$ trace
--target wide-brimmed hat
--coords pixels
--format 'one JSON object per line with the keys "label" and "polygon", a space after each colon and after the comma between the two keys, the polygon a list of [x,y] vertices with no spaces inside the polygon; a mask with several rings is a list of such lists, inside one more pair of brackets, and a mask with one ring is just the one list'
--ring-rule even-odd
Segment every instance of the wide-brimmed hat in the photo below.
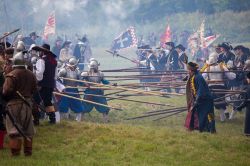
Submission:
{"label": "wide-brimmed hat", "polygon": [[58,36],[55,41],[55,42],[59,41],[63,41],[63,39],[59,36]]}
{"label": "wide-brimmed hat", "polygon": [[88,40],[86,36],[87,35],[82,36],[84,37],[77,39],[84,43]]}
{"label": "wide-brimmed hat", "polygon": [[226,42],[224,42],[220,44],[217,46],[223,48],[227,50],[232,50],[232,46],[228,43]]}
{"label": "wide-brimmed hat", "polygon": [[187,68],[190,70],[194,71],[198,70],[199,66],[197,63],[193,62],[189,62],[188,64],[187,62]]}
{"label": "wide-brimmed hat", "polygon": [[181,44],[178,45],[174,48],[177,48],[184,52],[186,48]]}
{"label": "wide-brimmed hat", "polygon": [[32,36],[41,37],[37,35],[36,32],[32,32],[28,35],[31,37]]}
{"label": "wide-brimmed hat", "polygon": [[168,45],[174,48],[175,46],[174,42],[166,42],[165,45]]}
{"label": "wide-brimmed hat", "polygon": [[63,48],[67,45],[71,44],[72,42],[68,40],[67,40],[63,43],[62,48]]}
{"label": "wide-brimmed hat", "polygon": [[32,49],[32,50],[44,52],[46,55],[50,55],[56,57],[56,55],[52,52],[50,50],[50,45],[48,44],[44,44],[41,46],[34,46]]}

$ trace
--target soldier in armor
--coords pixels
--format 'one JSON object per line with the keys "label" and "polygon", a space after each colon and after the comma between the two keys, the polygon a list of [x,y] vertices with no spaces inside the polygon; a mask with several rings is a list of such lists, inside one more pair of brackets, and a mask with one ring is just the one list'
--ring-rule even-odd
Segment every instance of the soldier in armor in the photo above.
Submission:
{"label": "soldier in armor", "polygon": [[[211,81],[211,83],[209,83],[209,88],[212,92],[212,94],[214,99],[220,98],[222,99],[216,102],[220,104],[216,104],[215,102],[215,108],[219,110],[220,112],[220,119],[222,122],[225,121],[225,113],[227,113],[226,108],[227,104],[225,102],[225,98],[223,98],[224,94],[216,94],[218,93],[212,91],[217,89],[222,90],[226,90],[225,84],[225,80],[223,79],[227,79],[231,80],[235,79],[236,75],[232,72],[228,72],[228,70],[226,66],[222,63],[217,63],[218,59],[218,57],[217,53],[214,53],[210,55],[209,58],[208,62],[203,74],[202,75],[205,79]],[[216,73],[205,73],[207,72],[218,72]]]}
{"label": "soldier in armor", "polygon": [[[76,112],[76,121],[80,122],[82,113],[84,111],[84,107],[81,101],[73,99],[66,97],[62,97],[60,101],[59,108],[61,116],[61,118],[67,118],[69,117],[69,113],[68,112],[70,108],[75,114]],[[60,69],[58,75],[59,77],[63,77],[67,78],[76,79],[78,80],[80,77],[80,71],[77,67],[78,61],[76,58],[70,58],[68,63],[67,63],[65,67]],[[79,92],[77,87],[79,83],[74,81],[64,80],[63,79],[63,84],[69,87],[64,90],[64,91],[66,94],[74,97],[80,98]]]}
{"label": "soldier in armor", "polygon": [[[109,84],[109,81],[105,79],[104,78],[104,74],[100,71],[98,69],[99,65],[98,61],[91,57],[89,67],[89,71],[81,73],[81,75],[82,79],[87,81],[90,82],[96,83]],[[105,97],[103,96],[104,97],[90,96],[92,95],[90,94],[97,95],[104,95],[104,91],[101,89],[96,89],[86,88],[85,92],[84,99],[94,101],[94,102],[107,105],[107,101]],[[109,108],[85,102],[85,109],[83,112],[83,114],[89,112],[95,107],[95,109],[99,112],[103,114],[103,118],[104,122],[108,122],[108,116]],[[86,86],[90,86],[92,84],[85,84]],[[88,95],[89,93],[90,95]]]}
{"label": "soldier in armor", "polygon": [[12,71],[6,75],[5,80],[3,87],[3,96],[7,102],[6,109],[15,121],[11,120],[10,116],[6,116],[6,127],[8,135],[10,139],[9,141],[9,145],[11,152],[12,156],[20,155],[21,148],[22,142],[22,137],[20,133],[15,126],[15,122],[22,130],[23,134],[31,139],[24,138],[23,141],[24,153],[26,157],[32,155],[32,139],[35,132],[32,119],[31,100],[32,95],[35,93],[37,87],[36,84],[36,79],[34,74],[30,71],[26,69],[25,64],[24,56],[22,52],[18,52],[20,53],[15,54],[13,58],[13,71]]}

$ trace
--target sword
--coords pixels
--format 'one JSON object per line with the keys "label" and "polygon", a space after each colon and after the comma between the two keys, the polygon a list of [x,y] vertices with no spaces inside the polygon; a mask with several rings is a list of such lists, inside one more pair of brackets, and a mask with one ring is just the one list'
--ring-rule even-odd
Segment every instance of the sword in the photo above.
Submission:
{"label": "sword", "polygon": [[31,141],[31,138],[30,138],[24,134],[24,133],[21,128],[20,129],[17,123],[9,110],[8,109],[4,112],[6,112],[6,116],[7,114],[9,118],[12,123],[17,130],[20,135],[29,141]]}
{"label": "sword", "polygon": [[19,91],[16,91],[16,92],[21,100],[29,107],[32,109],[31,105],[30,104]]}

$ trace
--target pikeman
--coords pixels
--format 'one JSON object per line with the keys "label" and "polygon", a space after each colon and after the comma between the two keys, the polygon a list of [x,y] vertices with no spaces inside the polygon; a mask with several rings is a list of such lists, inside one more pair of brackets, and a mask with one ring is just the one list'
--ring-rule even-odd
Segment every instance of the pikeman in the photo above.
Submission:
{"label": "pikeman", "polygon": [[[76,121],[80,122],[81,120],[81,115],[84,110],[84,107],[81,101],[73,99],[66,97],[62,97],[60,101],[59,108],[61,116],[61,118],[68,118],[69,116],[68,111],[69,113],[69,107],[75,114],[76,112]],[[79,79],[81,74],[80,71],[77,66],[78,62],[79,61],[75,58],[70,58],[66,66],[59,70],[58,76],[61,77],[69,78],[74,79]],[[70,86],[67,90],[67,87],[64,91],[66,94],[75,97],[80,98],[79,92],[77,86],[80,83],[73,81],[67,80],[63,80],[63,84],[66,86]]]}
{"label": "pikeman", "polygon": [[[104,75],[98,68],[100,64],[99,65],[98,61],[91,57],[89,67],[89,71],[81,73],[81,75],[82,79],[87,81],[90,82],[96,83],[109,84],[109,81],[105,79],[104,80]],[[84,99],[94,101],[94,102],[103,104],[107,105],[107,101],[105,97],[90,96],[93,95],[104,95],[104,91],[101,89],[96,89],[86,88],[85,92]],[[109,108],[89,103],[85,103],[85,110],[83,111],[83,115],[84,117],[84,113],[90,112],[93,108],[94,107],[99,112],[103,114],[103,118],[104,122],[108,122],[108,118]],[[86,86],[90,86],[90,84],[86,84]]]}
{"label": "pikeman", "polygon": [[43,44],[43,46],[42,47],[38,46],[33,47],[33,50],[35,50],[39,52],[39,58],[36,63],[36,72],[35,70],[37,81],[38,79],[38,85],[40,88],[39,92],[35,94],[35,100],[37,104],[43,103],[45,107],[45,111],[46,111],[49,117],[49,122],[50,124],[54,124],[56,123],[55,114],[55,109],[52,103],[52,99],[53,91],[55,87],[55,79],[57,62],[55,58],[57,56],[51,52],[50,49],[50,45],[48,44]]}
{"label": "pikeman", "polygon": [[[218,57],[217,53],[212,53],[210,56],[203,74],[201,75],[207,80],[211,81],[213,82],[209,83],[209,87],[211,91],[216,90],[226,90],[225,81],[224,79],[227,79],[232,80],[236,78],[236,74],[232,72],[227,72],[229,71],[225,65],[223,64],[225,63],[217,63],[218,59]],[[226,95],[224,94],[219,94],[215,92],[212,92],[213,98],[216,100],[218,98],[222,99],[216,102],[220,103],[218,104],[215,103],[215,108],[219,110],[220,112],[220,118],[221,122],[224,122],[226,117],[225,118],[225,114],[229,114],[227,110],[226,109],[227,103],[226,105],[225,98],[222,97]],[[215,72],[213,73],[208,73],[210,72]]]}
{"label": "pikeman", "polygon": [[15,54],[13,58],[13,71],[12,71],[6,75],[5,80],[3,87],[3,94],[4,98],[7,102],[6,107],[7,114],[6,119],[6,128],[10,139],[9,141],[9,145],[11,152],[12,156],[20,155],[21,148],[22,142],[22,137],[24,137],[23,143],[25,156],[29,156],[32,155],[32,138],[35,132],[32,119],[31,98],[35,92],[37,87],[36,86],[36,79],[34,74],[30,71],[26,69],[25,64],[24,56],[22,52],[18,52],[20,53]]}
{"label": "pikeman", "polygon": [[214,112],[214,106],[213,99],[207,84],[205,80],[199,72],[198,69],[198,64],[191,62],[190,61],[187,65],[188,72],[189,74],[189,78],[187,82],[186,89],[187,100],[188,112],[186,119],[185,126],[187,128],[190,130],[198,130],[201,132],[207,131],[208,132],[215,133],[216,131],[215,127]]}

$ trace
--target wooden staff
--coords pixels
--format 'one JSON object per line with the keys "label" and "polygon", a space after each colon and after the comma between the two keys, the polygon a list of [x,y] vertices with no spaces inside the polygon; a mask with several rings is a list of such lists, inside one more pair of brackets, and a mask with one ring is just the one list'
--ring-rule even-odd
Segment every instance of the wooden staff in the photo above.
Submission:
{"label": "wooden staff", "polygon": [[114,56],[120,57],[124,59],[128,60],[133,63],[137,64],[138,63],[133,60],[119,54],[115,51],[113,52],[109,50],[107,50],[105,51],[113,55]]}
{"label": "wooden staff", "polygon": [[14,33],[19,31],[20,29],[21,28],[17,29],[16,29],[12,31],[7,33],[0,37],[0,41],[1,40]]}
{"label": "wooden staff", "polygon": [[142,116],[133,117],[125,119],[126,120],[131,120],[144,118],[149,117],[160,115],[165,114],[177,112],[181,112],[180,111],[182,112],[188,109],[185,108],[185,110],[174,110],[166,112],[162,112],[153,114],[142,115]]}
{"label": "wooden staff", "polygon": [[87,103],[89,103],[101,106],[109,108],[116,110],[122,110],[122,109],[114,107],[99,103],[88,100],[83,99],[79,98],[64,94],[56,92],[52,92],[57,95],[62,96],[73,99],[86,102]]}
{"label": "wooden staff", "polygon": [[187,110],[180,110],[182,111],[175,112],[169,115],[164,116],[153,120],[153,121],[157,121],[171,116],[182,113],[183,112]]}
{"label": "wooden staff", "polygon": [[218,101],[227,97],[233,96],[235,94],[229,94],[215,99],[214,98],[214,102]]}
{"label": "wooden staff", "polygon": [[[149,104],[163,106],[172,106],[169,104],[158,103],[150,102],[142,101],[129,99],[125,99],[114,97],[105,96],[101,95],[89,94],[84,93],[84,95],[89,96],[99,97],[103,97],[113,99],[125,101],[129,101],[139,103]],[[66,92],[63,93],[66,94],[76,94],[80,95],[80,93]]]}
{"label": "wooden staff", "polygon": [[173,108],[160,110],[152,111],[145,112],[144,114],[155,114],[153,113],[163,112],[175,110],[186,109],[187,107],[188,106],[184,107]]}
{"label": "wooden staff", "polygon": [[84,83],[97,85],[105,87],[112,87],[114,89],[126,90],[128,91],[137,92],[139,93],[153,95],[158,96],[167,95],[171,95],[182,96],[182,94],[175,93],[159,92],[161,93],[152,92],[148,92],[134,89],[119,87],[121,86],[115,86],[105,85],[98,83],[91,82],[82,80],[78,80],[69,78],[65,78],[61,77],[61,79],[69,80],[73,81],[80,82]]}
{"label": "wooden staff", "polygon": [[221,89],[210,89],[210,91],[219,92],[230,92],[241,93],[245,93],[246,91],[237,90],[233,90]]}

